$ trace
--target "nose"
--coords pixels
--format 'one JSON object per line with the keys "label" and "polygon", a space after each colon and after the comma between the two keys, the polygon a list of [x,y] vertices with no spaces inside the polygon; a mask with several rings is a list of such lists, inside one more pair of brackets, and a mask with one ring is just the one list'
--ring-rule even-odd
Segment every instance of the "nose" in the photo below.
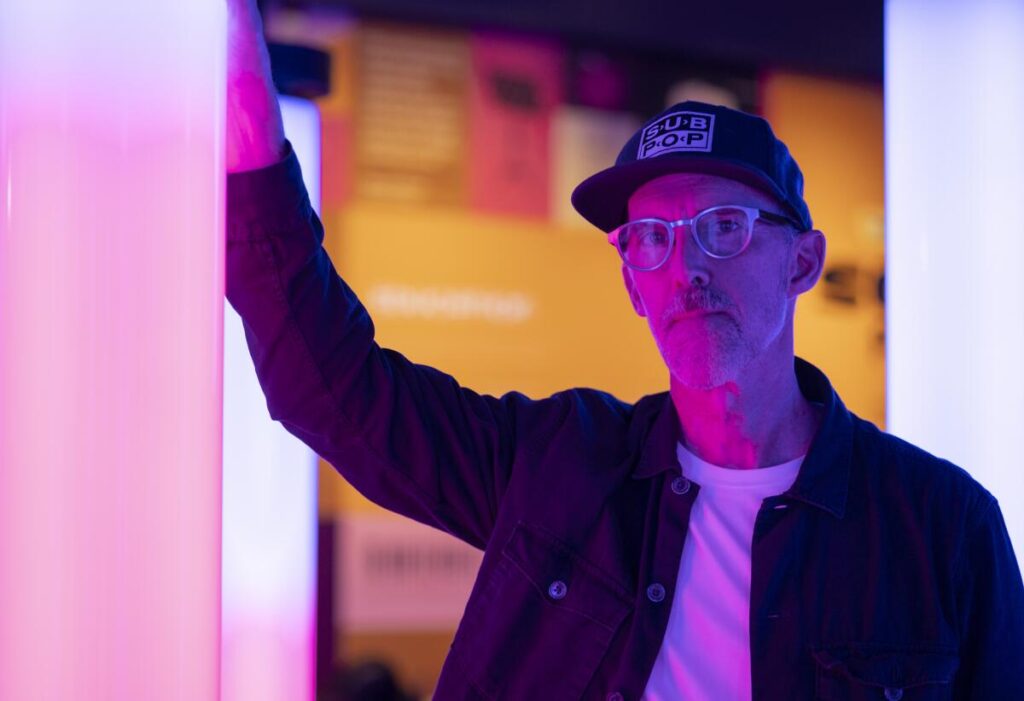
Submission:
{"label": "nose", "polygon": [[708,265],[710,259],[700,248],[695,239],[690,225],[677,225],[675,232],[675,245],[668,262],[673,278],[680,283],[685,282],[686,287],[707,287],[710,281],[710,271]]}

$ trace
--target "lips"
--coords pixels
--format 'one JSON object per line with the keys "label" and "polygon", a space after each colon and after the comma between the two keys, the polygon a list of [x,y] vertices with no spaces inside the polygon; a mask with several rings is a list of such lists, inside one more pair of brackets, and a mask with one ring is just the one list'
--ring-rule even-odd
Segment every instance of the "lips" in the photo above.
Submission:
{"label": "lips", "polygon": [[672,316],[667,325],[667,329],[671,329],[673,326],[680,321],[702,317],[716,315],[723,315],[726,313],[722,310],[706,309],[699,309]]}

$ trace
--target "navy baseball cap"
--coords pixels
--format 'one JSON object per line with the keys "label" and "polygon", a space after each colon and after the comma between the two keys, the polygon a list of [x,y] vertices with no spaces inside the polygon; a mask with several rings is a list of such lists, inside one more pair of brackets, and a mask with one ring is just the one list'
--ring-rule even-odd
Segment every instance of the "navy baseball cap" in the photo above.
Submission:
{"label": "navy baseball cap", "polygon": [[768,122],[760,117],[722,106],[687,100],[672,106],[646,122],[629,140],[621,150],[614,165],[589,177],[576,187],[571,198],[573,206],[588,221],[603,231],[610,232],[627,221],[627,199],[644,183],[660,176],[673,173],[698,173],[721,176],[744,183],[774,196],[805,231],[813,228],[811,217],[803,196],[803,175],[785,144],[775,136]]}

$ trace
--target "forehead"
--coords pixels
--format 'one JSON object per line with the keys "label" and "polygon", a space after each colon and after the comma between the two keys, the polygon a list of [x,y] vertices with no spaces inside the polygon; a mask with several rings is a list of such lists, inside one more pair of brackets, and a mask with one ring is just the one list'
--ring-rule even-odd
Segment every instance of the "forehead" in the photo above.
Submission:
{"label": "forehead", "polygon": [[775,211],[779,207],[770,195],[748,185],[728,178],[708,174],[678,173],[659,177],[647,182],[635,191],[628,200],[628,211],[631,218],[658,213],[663,215],[678,216],[691,215],[701,209],[723,204],[734,204],[759,207]]}

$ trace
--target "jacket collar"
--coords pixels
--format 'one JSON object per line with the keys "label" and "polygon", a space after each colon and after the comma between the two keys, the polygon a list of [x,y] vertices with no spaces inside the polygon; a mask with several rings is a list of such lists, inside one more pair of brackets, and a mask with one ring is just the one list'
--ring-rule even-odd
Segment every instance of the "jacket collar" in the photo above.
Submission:
{"label": "jacket collar", "polygon": [[[800,358],[795,358],[795,370],[800,390],[808,400],[823,404],[825,408],[821,424],[793,486],[786,492],[786,496],[805,502],[842,518],[846,507],[852,452],[853,418],[823,373],[816,367]],[[634,469],[633,477],[639,479],[652,477],[664,471],[680,469],[675,448],[681,437],[681,427],[670,393],[666,392],[652,397],[655,413],[642,446],[640,456]]]}

